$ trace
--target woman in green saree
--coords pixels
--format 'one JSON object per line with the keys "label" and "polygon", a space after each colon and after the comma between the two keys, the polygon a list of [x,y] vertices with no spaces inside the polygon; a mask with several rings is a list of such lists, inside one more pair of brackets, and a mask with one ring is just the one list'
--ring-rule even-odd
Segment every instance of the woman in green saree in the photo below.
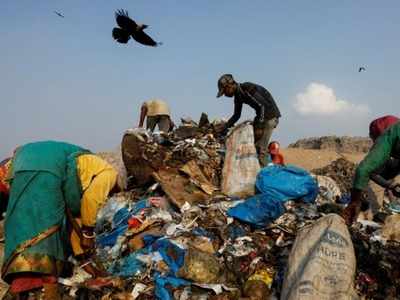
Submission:
{"label": "woman in green saree", "polygon": [[[2,278],[11,285],[11,294],[19,294],[38,287],[44,287],[45,293],[45,299],[60,299],[57,290],[57,280],[63,265],[70,253],[70,233],[67,227],[67,210],[75,219],[83,216],[86,223],[82,224],[83,237],[73,249],[80,248],[80,255],[94,246],[93,228],[97,211],[105,201],[108,195],[117,185],[117,172],[108,164],[85,149],[78,146],[61,142],[45,141],[27,144],[17,149],[12,162],[11,187],[5,222],[5,252],[2,270]],[[81,206],[85,206],[84,211]]]}

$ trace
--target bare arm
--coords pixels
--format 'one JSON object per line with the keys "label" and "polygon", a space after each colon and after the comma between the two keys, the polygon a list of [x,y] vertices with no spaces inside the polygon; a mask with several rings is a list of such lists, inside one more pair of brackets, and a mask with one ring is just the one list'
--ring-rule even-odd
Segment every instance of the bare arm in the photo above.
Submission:
{"label": "bare arm", "polygon": [[235,99],[234,106],[234,113],[230,119],[228,121],[226,125],[227,128],[229,128],[231,127],[240,119],[242,111],[242,106],[243,106],[242,102]]}

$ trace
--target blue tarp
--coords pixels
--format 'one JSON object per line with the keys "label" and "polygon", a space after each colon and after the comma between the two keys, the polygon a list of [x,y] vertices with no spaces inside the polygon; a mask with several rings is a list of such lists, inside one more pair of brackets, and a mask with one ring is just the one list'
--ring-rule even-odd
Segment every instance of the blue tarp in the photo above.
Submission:
{"label": "blue tarp", "polygon": [[256,227],[264,227],[276,219],[285,212],[284,203],[289,200],[300,199],[307,203],[314,202],[318,194],[318,185],[314,178],[306,171],[300,168],[294,166],[290,166],[271,165],[261,170],[257,176],[256,183],[256,188],[258,194],[249,198],[244,202],[228,210],[227,214],[230,216],[251,224]]}
{"label": "blue tarp", "polygon": [[146,198],[135,203],[134,207],[130,210],[126,206],[117,211],[113,218],[112,225],[112,231],[108,232],[98,235],[96,241],[97,245],[103,248],[108,246],[110,247],[114,246],[119,236],[125,233],[128,228],[128,220],[133,216],[137,215],[144,208],[151,207]]}

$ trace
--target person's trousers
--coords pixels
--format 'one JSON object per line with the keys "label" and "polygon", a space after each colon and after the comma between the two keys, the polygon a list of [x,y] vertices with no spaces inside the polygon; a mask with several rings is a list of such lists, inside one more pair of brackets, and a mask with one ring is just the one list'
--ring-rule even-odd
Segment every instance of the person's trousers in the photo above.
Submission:
{"label": "person's trousers", "polygon": [[262,123],[257,123],[259,124],[254,123],[254,128],[255,144],[261,166],[263,167],[267,164],[268,146],[273,131],[277,126],[279,123],[279,119],[277,118],[273,118],[271,119],[266,120]]}
{"label": "person's trousers", "polygon": [[155,128],[158,123],[159,130],[165,132],[169,132],[171,127],[171,123],[170,118],[168,115],[160,115],[156,116],[147,116],[146,122],[146,126],[147,130],[154,131]]}

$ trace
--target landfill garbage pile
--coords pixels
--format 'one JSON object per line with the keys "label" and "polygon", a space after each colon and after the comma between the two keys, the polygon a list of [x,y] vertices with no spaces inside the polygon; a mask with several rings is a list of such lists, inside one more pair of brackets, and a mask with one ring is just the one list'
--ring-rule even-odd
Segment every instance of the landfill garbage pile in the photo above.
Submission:
{"label": "landfill garbage pile", "polygon": [[324,168],[315,169],[311,171],[313,174],[326,176],[332,178],[336,183],[339,187],[342,193],[345,194],[349,194],[352,186],[352,179],[354,176],[356,169],[356,164],[344,158],[339,158],[327,166],[323,167]]}
{"label": "landfill garbage pile", "polygon": [[[399,232],[400,220],[398,214],[387,217],[384,224],[366,221],[359,223],[351,229],[352,238],[357,260],[357,269],[355,281],[355,285],[360,295],[362,295],[367,299],[399,299],[400,291],[400,272],[398,267],[400,263],[400,245]],[[388,231],[396,233],[397,236],[389,235]]]}
{"label": "landfill garbage pile", "polygon": [[[218,134],[218,122],[210,123],[204,113],[198,124],[188,119],[182,120],[183,125],[170,134],[150,133],[142,129],[128,130],[122,140],[121,150],[128,177],[128,190],[110,198],[98,214],[96,225],[96,252],[91,261],[99,268],[108,273],[108,277],[94,279],[75,264],[73,276],[60,279],[64,299],[100,299],[145,300],[152,299],[244,300],[285,299],[287,291],[283,291],[281,287],[296,286],[289,299],[303,299],[308,292],[322,293],[330,298],[347,299],[354,296],[354,288],[360,296],[374,297],[388,292],[386,288],[371,286],[368,280],[382,261],[398,266],[397,255],[382,257],[388,253],[396,254],[389,246],[370,247],[371,243],[363,228],[354,228],[352,235],[355,252],[346,226],[341,218],[331,213],[333,209],[321,209],[328,201],[342,208],[344,204],[336,204],[330,186],[342,185],[352,177],[351,171],[344,173],[349,167],[348,162],[336,161],[322,173],[333,177],[328,180],[317,179],[298,167],[270,165],[260,169],[255,150],[251,124],[240,124],[226,136]],[[297,262],[302,256],[308,260],[302,276],[293,277]],[[386,264],[382,267],[388,276],[397,276],[397,269]],[[376,260],[365,261],[372,249],[379,249]],[[327,275],[311,277],[313,268]],[[329,274],[329,265],[335,265],[335,269]],[[349,278],[355,278],[354,285]],[[324,182],[329,182],[323,190]]]}

